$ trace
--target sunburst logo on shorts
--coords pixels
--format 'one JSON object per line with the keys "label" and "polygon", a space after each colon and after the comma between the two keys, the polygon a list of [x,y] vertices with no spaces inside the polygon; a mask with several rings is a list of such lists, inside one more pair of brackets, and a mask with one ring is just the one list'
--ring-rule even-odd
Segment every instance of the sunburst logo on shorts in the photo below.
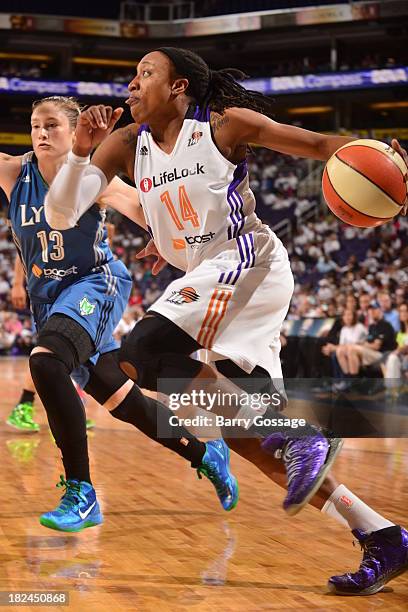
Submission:
{"label": "sunburst logo on shorts", "polygon": [[147,178],[143,178],[140,182],[140,189],[145,193],[149,192],[152,187],[152,181],[150,178],[146,177]]}
{"label": "sunburst logo on shorts", "polygon": [[172,239],[173,247],[176,250],[182,250],[186,248],[186,244],[184,239]]}
{"label": "sunburst logo on shorts", "polygon": [[33,264],[32,269],[32,273],[38,278],[42,277],[43,271],[40,267],[35,264]]}
{"label": "sunburst logo on shorts", "polygon": [[199,300],[200,296],[196,290],[192,287],[186,287],[179,290],[172,292],[170,296],[166,300],[167,302],[177,304],[181,304],[194,302]]}

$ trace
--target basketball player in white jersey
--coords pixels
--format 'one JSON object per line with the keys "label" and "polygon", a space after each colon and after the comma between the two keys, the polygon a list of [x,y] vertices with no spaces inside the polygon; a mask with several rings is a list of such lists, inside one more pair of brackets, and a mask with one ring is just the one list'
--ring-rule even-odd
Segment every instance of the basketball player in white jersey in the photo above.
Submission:
{"label": "basketball player in white jersey", "polygon": [[[229,392],[236,387],[227,379],[258,377],[270,384],[281,378],[279,334],[292,295],[293,280],[286,251],[277,236],[255,216],[255,200],[249,186],[245,156],[249,142],[288,154],[325,160],[350,139],[337,136],[326,136],[270,120],[271,101],[260,94],[246,90],[234,80],[244,76],[239,70],[212,71],[200,57],[186,50],[166,47],[147,54],[138,64],[137,73],[129,86],[129,104],[135,124],[114,132],[102,143],[89,163],[94,141],[107,126],[102,112],[97,121],[84,114],[78,125],[74,150],[52,183],[45,205],[47,221],[58,230],[72,227],[118,172],[126,173],[137,185],[146,224],[155,246],[148,248],[185,272],[185,276],[173,282],[134,329],[121,352],[121,368],[142,387],[157,391],[157,379],[172,380],[172,391],[180,392],[208,386]],[[330,578],[329,588],[339,594],[367,595],[381,590],[386,582],[408,568],[408,533],[370,509],[348,489],[328,478],[317,493],[340,447],[339,440],[328,440],[308,424],[297,439],[288,427],[276,432],[253,422],[253,412],[238,406],[216,406],[212,409],[231,417],[252,416],[249,434],[262,439],[261,448],[256,440],[228,440],[233,449],[265,470],[262,449],[274,453],[268,476],[283,485],[281,463],[287,471],[288,491],[283,507],[293,515],[309,502],[351,527],[364,548],[365,556],[358,572]],[[200,348],[210,350],[212,365],[198,362],[189,356]],[[276,412],[268,407],[265,414],[275,416]]]}

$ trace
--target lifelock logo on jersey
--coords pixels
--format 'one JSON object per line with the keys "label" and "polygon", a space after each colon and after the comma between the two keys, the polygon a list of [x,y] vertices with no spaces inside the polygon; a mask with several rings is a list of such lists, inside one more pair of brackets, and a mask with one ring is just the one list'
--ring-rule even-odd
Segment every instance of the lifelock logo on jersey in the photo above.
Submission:
{"label": "lifelock logo on jersey", "polygon": [[184,168],[180,170],[174,168],[172,172],[165,171],[159,174],[159,176],[154,175],[152,179],[147,177],[142,179],[140,182],[140,189],[145,193],[149,192],[152,187],[157,187],[194,175],[205,174],[204,165],[198,162],[191,168]]}

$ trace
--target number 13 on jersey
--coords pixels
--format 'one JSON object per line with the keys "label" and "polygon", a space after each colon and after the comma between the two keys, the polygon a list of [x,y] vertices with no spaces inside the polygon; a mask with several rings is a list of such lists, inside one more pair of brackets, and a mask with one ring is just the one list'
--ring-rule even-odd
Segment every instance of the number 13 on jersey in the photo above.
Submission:
{"label": "number 13 on jersey", "polygon": [[[40,241],[41,245],[42,253],[42,260],[45,264],[49,262],[49,258],[54,261],[59,261],[63,260],[65,255],[64,248],[64,244],[63,235],[58,231],[50,231],[47,239],[47,232],[43,230],[37,233],[37,236]],[[54,242],[52,251],[48,254],[48,247],[49,241]]]}
{"label": "number 13 on jersey", "polygon": [[191,203],[188,196],[184,185],[181,185],[178,190],[179,202],[179,206],[181,215],[181,219],[177,212],[170,195],[169,191],[163,192],[160,196],[161,200],[166,207],[178,230],[185,230],[182,221],[186,222],[190,221],[195,229],[200,226],[198,215]]}

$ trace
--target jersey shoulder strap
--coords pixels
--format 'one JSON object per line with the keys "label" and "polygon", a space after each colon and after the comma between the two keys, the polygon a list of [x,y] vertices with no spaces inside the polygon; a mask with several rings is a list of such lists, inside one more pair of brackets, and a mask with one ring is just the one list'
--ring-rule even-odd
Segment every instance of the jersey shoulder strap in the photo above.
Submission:
{"label": "jersey shoulder strap", "polygon": [[23,155],[21,164],[23,166],[34,161],[34,151],[28,151]]}

